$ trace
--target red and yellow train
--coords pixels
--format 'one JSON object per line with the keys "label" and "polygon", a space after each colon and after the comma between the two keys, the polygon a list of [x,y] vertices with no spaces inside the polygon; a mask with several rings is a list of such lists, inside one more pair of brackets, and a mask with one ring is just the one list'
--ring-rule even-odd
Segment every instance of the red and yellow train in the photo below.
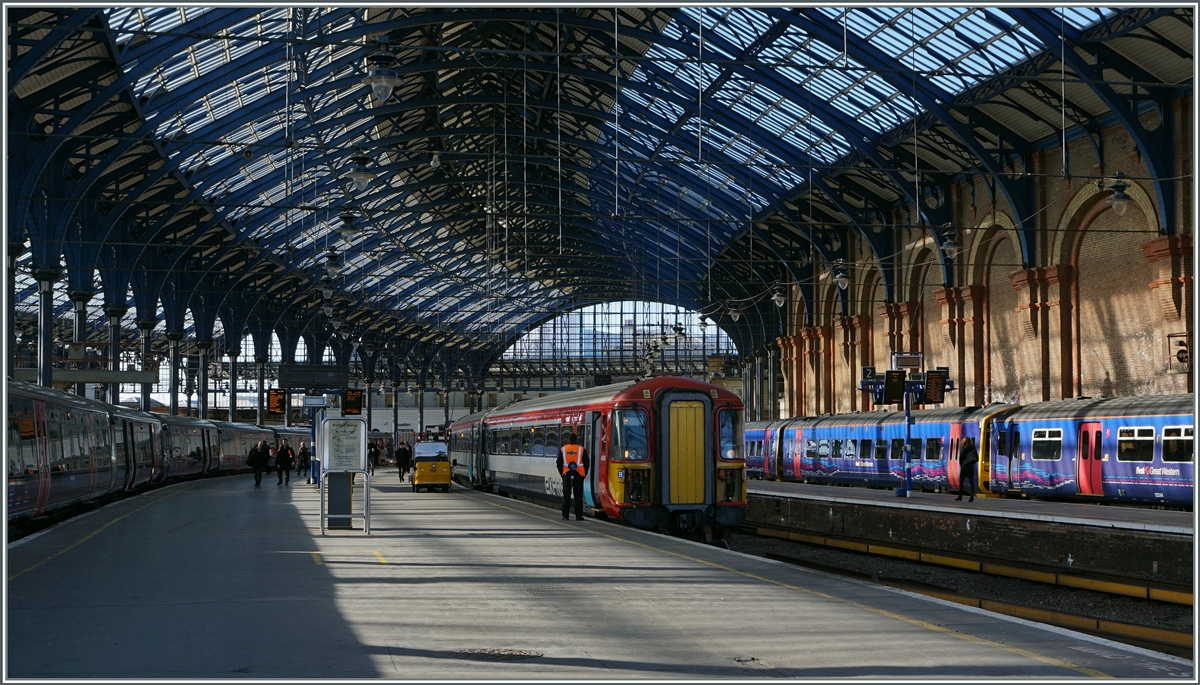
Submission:
{"label": "red and yellow train", "polygon": [[636,527],[686,535],[709,541],[725,539],[727,533],[741,524],[746,514],[745,464],[742,452],[742,402],[736,395],[716,385],[680,377],[661,377],[646,380],[603,386],[524,401],[462,418],[450,426],[449,439],[455,480],[463,485],[551,501],[561,498],[562,478],[556,467],[557,452],[569,433],[574,433],[593,463],[585,481],[584,503],[597,515],[618,518]]}

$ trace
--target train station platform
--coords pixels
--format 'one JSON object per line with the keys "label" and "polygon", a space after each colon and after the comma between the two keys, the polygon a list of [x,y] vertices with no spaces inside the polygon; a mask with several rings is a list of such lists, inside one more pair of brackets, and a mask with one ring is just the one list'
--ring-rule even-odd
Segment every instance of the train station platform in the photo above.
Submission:
{"label": "train station platform", "polygon": [[893,490],[753,480],[748,485],[749,501],[748,525],[778,526],[799,531],[801,536],[826,536],[863,545],[897,546],[956,555],[968,564],[983,561],[1029,565],[1065,576],[1092,574],[1139,581],[1144,593],[1165,591],[1161,598],[1175,596],[1186,585],[1189,604],[1193,579],[1194,516],[1192,512],[1062,501],[1013,499],[977,496],[974,502],[956,501],[953,494],[912,491],[911,497],[898,497]]}
{"label": "train station platform", "polygon": [[7,551],[7,678],[153,678],[616,679],[805,677],[810,678],[1192,678],[1193,662],[1060,629],[601,521],[563,522],[555,510],[476,492],[416,493],[382,470],[372,489],[372,535],[352,530],[319,535],[318,491],[298,481],[279,487],[271,475],[256,489],[250,476],[212,478],[175,485],[127,499],[11,544]]}

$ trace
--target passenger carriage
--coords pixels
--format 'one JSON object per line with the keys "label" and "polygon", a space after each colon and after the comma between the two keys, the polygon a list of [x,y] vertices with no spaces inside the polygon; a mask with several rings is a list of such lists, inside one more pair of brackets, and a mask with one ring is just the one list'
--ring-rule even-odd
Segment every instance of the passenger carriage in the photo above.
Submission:
{"label": "passenger carriage", "polygon": [[593,462],[584,484],[585,503],[599,513],[621,519],[639,528],[718,534],[740,525],[746,513],[741,430],[742,404],[735,394],[714,385],[680,377],[660,378],[603,386],[520,402],[463,418],[450,427],[451,454],[457,479],[464,484],[554,501],[560,499],[562,478],[556,467],[557,452],[569,433],[575,433]]}

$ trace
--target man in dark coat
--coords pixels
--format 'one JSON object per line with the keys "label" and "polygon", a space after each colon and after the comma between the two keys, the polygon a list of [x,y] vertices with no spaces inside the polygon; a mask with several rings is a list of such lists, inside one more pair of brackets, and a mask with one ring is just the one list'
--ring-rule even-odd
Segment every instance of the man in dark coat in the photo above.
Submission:
{"label": "man in dark coat", "polygon": [[250,450],[247,460],[247,465],[253,469],[254,473],[256,487],[261,486],[263,472],[269,467],[269,452],[266,440],[261,440],[257,445]]}
{"label": "man in dark coat", "polygon": [[971,437],[964,437],[961,442],[958,455],[959,467],[959,487],[956,501],[961,501],[963,493],[966,488],[966,483],[970,480],[971,486],[969,493],[969,502],[973,502],[977,487],[978,471],[977,465],[979,460],[978,452]]}
{"label": "man in dark coat", "polygon": [[556,466],[562,475],[563,481],[562,485],[563,493],[562,514],[564,520],[569,520],[572,492],[574,495],[576,520],[583,521],[583,491],[584,479],[590,467],[590,460],[583,447],[577,444],[577,437],[573,432],[567,435],[566,443],[560,448],[556,462]]}
{"label": "man in dark coat", "polygon": [[276,450],[275,465],[279,475],[279,485],[290,484],[290,477],[291,469],[294,463],[295,453],[289,445],[285,438]]}
{"label": "man in dark coat", "polygon": [[412,449],[405,440],[397,449],[397,463],[400,481],[403,482],[410,467],[412,456]]}

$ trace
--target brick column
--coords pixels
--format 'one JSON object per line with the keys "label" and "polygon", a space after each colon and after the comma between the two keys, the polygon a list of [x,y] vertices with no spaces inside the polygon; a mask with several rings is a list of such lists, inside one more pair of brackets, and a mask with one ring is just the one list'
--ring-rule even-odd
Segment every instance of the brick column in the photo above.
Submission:
{"label": "brick column", "polygon": [[781,373],[783,380],[783,411],[785,417],[792,417],[797,415],[799,404],[796,399],[795,394],[799,386],[794,378],[796,363],[796,338],[789,336],[779,336],[775,342],[779,349],[779,355]]}
{"label": "brick column", "polygon": [[1019,294],[1016,314],[1020,327],[1025,331],[1025,341],[1019,350],[1020,368],[1037,370],[1036,374],[1025,374],[1021,379],[1021,392],[1023,401],[1043,401],[1073,397],[1075,393],[1077,352],[1074,343],[1073,268],[1069,265],[1057,265],[1048,267],[1020,270],[1011,275],[1012,284]]}
{"label": "brick column", "polygon": [[869,364],[871,322],[869,317],[864,315],[836,317],[835,323],[838,333],[836,363],[833,374],[836,380],[835,397],[835,409],[838,413],[860,410],[860,392],[857,388],[862,365]]}
{"label": "brick column", "polygon": [[[1164,337],[1172,333],[1186,333],[1189,354],[1191,358],[1186,376],[1186,384],[1178,391],[1185,392],[1193,387],[1195,350],[1193,343],[1193,300],[1194,290],[1192,236],[1187,234],[1160,237],[1141,246],[1147,259],[1158,266],[1158,278],[1148,286],[1157,294],[1165,325],[1162,332]],[[1166,354],[1174,355],[1177,351],[1168,349]]]}
{"label": "brick column", "polygon": [[941,310],[942,317],[940,321],[945,347],[951,357],[950,374],[957,388],[951,395],[947,395],[947,405],[967,406],[984,404],[985,373],[984,368],[985,353],[984,344],[984,306],[986,299],[986,287],[978,285],[935,290],[935,298]]}
{"label": "brick column", "polygon": [[801,385],[803,389],[804,415],[814,415],[833,411],[832,380],[832,332],[830,327],[819,327],[804,327],[800,329],[800,336],[803,340],[803,353]]}
{"label": "brick column", "polygon": [[[920,323],[919,319],[920,303],[914,302],[885,303],[879,307],[879,316],[886,322],[885,333],[887,340],[886,345],[889,353],[921,351],[918,349],[910,349],[917,345],[920,339],[919,328]],[[890,368],[890,359],[875,360],[881,368]]]}

